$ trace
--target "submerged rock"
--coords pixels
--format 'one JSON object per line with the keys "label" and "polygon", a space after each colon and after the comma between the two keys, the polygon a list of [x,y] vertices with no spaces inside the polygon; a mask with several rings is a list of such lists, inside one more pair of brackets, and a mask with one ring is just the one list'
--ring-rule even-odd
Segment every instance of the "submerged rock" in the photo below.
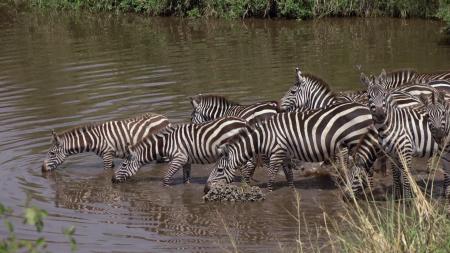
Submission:
{"label": "submerged rock", "polygon": [[264,200],[265,196],[262,192],[260,188],[256,186],[250,186],[246,184],[239,186],[231,184],[221,183],[217,183],[212,186],[210,190],[207,194],[203,196],[203,200],[208,201],[257,201]]}

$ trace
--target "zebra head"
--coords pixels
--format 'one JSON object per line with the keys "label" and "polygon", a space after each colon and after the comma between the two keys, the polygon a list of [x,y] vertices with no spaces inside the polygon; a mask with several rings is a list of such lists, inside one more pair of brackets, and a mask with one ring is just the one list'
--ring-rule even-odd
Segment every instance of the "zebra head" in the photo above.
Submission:
{"label": "zebra head", "polygon": [[303,111],[307,109],[305,108],[307,99],[305,95],[306,93],[305,91],[307,80],[302,74],[302,73],[298,67],[296,69],[296,80],[294,84],[285,94],[281,100],[280,106],[282,110],[290,112],[295,111]]}
{"label": "zebra head", "polygon": [[220,159],[217,162],[210,174],[207,180],[204,190],[205,194],[210,190],[212,185],[222,181],[222,182],[231,183],[234,178],[235,168],[232,164],[234,153],[233,149],[230,148],[230,144],[226,143],[218,147],[218,151],[220,155]]}
{"label": "zebra head", "polygon": [[380,123],[384,121],[386,117],[386,103],[389,93],[387,89],[381,85],[379,81],[378,82],[372,74],[369,79],[364,73],[361,73],[361,81],[367,88],[368,104],[375,122]]}
{"label": "zebra head", "polygon": [[43,172],[52,170],[56,169],[59,165],[63,163],[67,155],[64,145],[60,137],[52,130],[52,145],[47,154],[42,166],[42,170]]}
{"label": "zebra head", "polygon": [[433,92],[431,96],[431,102],[426,95],[422,95],[419,97],[423,105],[422,108],[427,116],[427,121],[428,125],[433,137],[438,144],[441,144],[443,140],[447,135],[449,130],[450,125],[448,116],[450,112],[450,108],[449,104],[445,100],[445,94],[441,92],[437,93]]}
{"label": "zebra head", "polygon": [[133,147],[129,145],[128,148],[128,154],[127,152],[126,157],[122,162],[120,168],[116,172],[112,180],[113,183],[116,183],[124,181],[130,176],[135,174],[138,169],[142,166],[142,164],[139,159],[139,152]]}
{"label": "zebra head", "polygon": [[191,115],[191,122],[195,124],[199,124],[210,120],[212,119],[207,118],[205,114],[203,112],[204,109],[202,103],[201,94],[190,98],[192,99],[191,100],[191,104],[193,108],[193,111]]}

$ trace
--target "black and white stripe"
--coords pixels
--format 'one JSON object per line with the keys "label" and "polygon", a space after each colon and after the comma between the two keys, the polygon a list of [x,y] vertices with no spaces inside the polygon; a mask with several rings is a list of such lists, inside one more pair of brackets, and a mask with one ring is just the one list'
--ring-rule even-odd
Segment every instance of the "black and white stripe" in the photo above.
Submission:
{"label": "black and white stripe", "polygon": [[445,71],[430,73],[418,73],[417,71],[409,69],[398,70],[396,71],[387,72],[383,69],[380,75],[375,79],[375,83],[380,85],[388,89],[396,88],[405,84],[428,84],[432,81],[450,81],[450,71]]}
{"label": "black and white stripe", "polygon": [[137,144],[131,147],[129,156],[123,162],[119,170],[116,171],[112,181],[117,182],[123,181],[135,174],[142,165],[164,158],[170,159],[169,168],[163,180],[164,185],[168,185],[173,175],[182,167],[185,182],[189,180],[190,174],[190,164],[206,164],[215,162],[219,156],[217,149],[223,142],[247,128],[247,121],[234,117],[223,117],[215,120],[200,124],[183,124],[166,128],[164,131],[147,137]]}
{"label": "black and white stripe", "polygon": [[275,101],[260,102],[248,105],[241,105],[228,100],[225,97],[213,95],[204,95],[200,94],[191,98],[191,103],[193,107],[192,118],[192,123],[202,123],[225,116],[234,116],[248,121],[249,122],[270,117],[279,112],[278,103]]}
{"label": "black and white stripe", "polygon": [[375,81],[374,76],[370,80],[366,79],[364,83],[367,85],[368,91],[369,107],[373,116],[375,125],[378,131],[380,144],[385,153],[392,157],[393,163],[393,170],[395,193],[398,198],[402,192],[404,197],[411,198],[411,191],[408,176],[407,174],[413,157],[431,157],[438,149],[437,143],[434,141],[425,116],[417,110],[407,107],[402,108],[398,107],[394,98],[395,93],[390,91]]}
{"label": "black and white stripe", "polygon": [[432,135],[434,139],[439,145],[439,155],[443,164],[444,172],[444,181],[443,194],[449,204],[450,202],[450,188],[448,187],[450,184],[450,124],[450,104],[446,99],[447,95],[441,92],[439,93],[436,92],[431,95],[429,100],[427,96],[421,96],[420,98],[423,105],[422,109],[427,117],[428,121],[428,125],[430,129]]}
{"label": "black and white stripe", "polygon": [[302,73],[299,68],[296,68],[296,79],[295,83],[285,94],[281,100],[280,108],[285,111],[303,111],[312,110],[325,107],[334,103],[339,102],[344,102],[347,98],[348,93],[342,99],[332,92],[327,83],[321,79],[311,74],[306,73]]}
{"label": "black and white stripe", "polygon": [[[230,144],[221,147],[222,156],[217,166],[211,173],[207,183],[206,190],[214,183],[221,180],[232,181],[234,177],[236,168],[241,165],[255,154],[264,154],[269,160],[269,189],[271,189],[276,173],[282,165],[289,183],[292,184],[292,173],[287,166],[283,166],[289,159],[297,159],[309,162],[320,162],[334,157],[337,151],[343,147],[347,147],[351,150],[357,146],[361,138],[370,131],[377,131],[373,128],[372,117],[367,107],[359,104],[346,102],[347,103],[337,103],[324,108],[305,112],[299,112],[281,113],[266,121],[258,123],[250,132],[241,134]],[[372,165],[368,162],[364,167]]]}
{"label": "black and white stripe", "polygon": [[164,116],[152,113],[148,113],[134,117],[122,120],[109,121],[101,123],[95,123],[76,127],[59,134],[52,131],[52,146],[47,153],[47,156],[43,163],[42,170],[46,171],[55,169],[64,162],[65,158],[71,155],[84,152],[93,152],[102,157],[105,169],[109,169],[113,167],[113,157],[123,158],[128,151],[128,145],[136,144],[145,137],[153,133],[170,125],[168,119]]}
{"label": "black and white stripe", "polygon": [[[274,101],[259,102],[257,103],[246,105],[241,105],[228,100],[224,97],[215,95],[203,95],[199,94],[191,98],[191,103],[193,107],[192,118],[192,123],[202,123],[224,116],[234,116],[245,120],[250,123],[252,123],[258,120],[263,120],[273,116],[279,112],[278,102]],[[241,169],[245,182],[250,183],[250,179],[253,175],[257,165],[256,160],[257,162],[258,156],[249,160]],[[266,157],[261,157],[260,161],[267,161]]]}

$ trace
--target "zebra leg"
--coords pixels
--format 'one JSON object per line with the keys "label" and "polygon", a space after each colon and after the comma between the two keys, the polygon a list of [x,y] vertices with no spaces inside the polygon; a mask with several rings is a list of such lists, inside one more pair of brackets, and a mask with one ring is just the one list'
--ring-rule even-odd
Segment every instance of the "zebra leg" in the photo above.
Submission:
{"label": "zebra leg", "polygon": [[339,167],[344,168],[347,170],[349,167],[349,151],[347,147],[343,147],[337,150],[339,151],[335,154],[334,160],[335,158],[335,161]]}
{"label": "zebra leg", "polygon": [[273,184],[275,180],[277,174],[280,167],[283,166],[283,161],[285,157],[285,155],[281,152],[279,151],[271,156],[270,158],[269,167],[269,176],[268,187],[269,191],[272,191],[273,189]]}
{"label": "zebra leg", "polygon": [[397,164],[396,162],[394,165],[393,163],[391,167],[393,179],[393,184],[394,198],[396,199],[400,199],[402,195],[401,184],[401,179],[400,175],[401,175],[400,169]]}
{"label": "zebra leg", "polygon": [[191,175],[191,165],[192,164],[188,163],[183,166],[183,180],[185,184],[189,184],[190,183]]}
{"label": "zebra leg", "polygon": [[399,163],[399,167],[401,168],[401,176],[402,184],[403,196],[405,199],[409,199],[413,196],[412,195],[408,174],[410,173],[409,171],[411,167],[412,158],[412,154],[411,156],[410,153],[402,154],[404,161],[402,164],[400,160],[396,161]]}
{"label": "zebra leg", "polygon": [[256,167],[255,161],[256,160],[252,159],[248,161],[247,162],[242,168],[241,167],[243,177],[245,182],[248,184],[250,184],[250,177],[251,179],[253,175]]}
{"label": "zebra leg", "polygon": [[444,176],[443,191],[446,203],[448,204],[448,207],[449,209],[446,211],[450,213],[450,189],[448,186],[449,186],[450,180],[449,175],[450,177],[450,153],[448,152],[442,156],[441,159],[443,167],[444,172]]}
{"label": "zebra leg", "polygon": [[293,165],[291,160],[289,159],[290,160],[286,160],[283,165],[283,169],[286,179],[288,183],[289,187],[294,188],[293,175],[292,167]]}
{"label": "zebra leg", "polygon": [[169,163],[169,168],[167,172],[164,177],[163,181],[163,185],[165,186],[169,186],[170,181],[171,181],[174,174],[187,163],[188,159],[183,155],[178,155],[180,156],[175,156]]}
{"label": "zebra leg", "polygon": [[376,161],[380,162],[379,163],[380,171],[384,177],[385,176],[387,175],[387,159],[386,155],[380,155],[382,156],[378,157]]}
{"label": "zebra leg", "polygon": [[114,167],[113,160],[114,152],[112,151],[107,151],[103,153],[102,157],[104,166],[104,170],[108,170],[113,168]]}

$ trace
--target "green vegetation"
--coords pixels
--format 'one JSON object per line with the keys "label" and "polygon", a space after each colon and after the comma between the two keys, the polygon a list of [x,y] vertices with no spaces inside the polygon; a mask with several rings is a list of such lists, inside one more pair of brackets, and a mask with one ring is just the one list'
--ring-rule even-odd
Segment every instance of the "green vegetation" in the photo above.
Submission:
{"label": "green vegetation", "polygon": [[212,17],[241,18],[250,17],[303,19],[327,16],[380,16],[403,17],[438,17],[448,21],[449,17],[449,0],[426,0],[422,1],[412,0],[380,0],[376,1],[358,0],[239,0],[208,0],[204,1],[194,0],[14,0],[5,0],[16,5],[25,5],[43,8],[70,10],[109,11],[142,13],[143,14],[165,16],[169,15],[191,17]]}
{"label": "green vegetation", "polygon": [[440,0],[439,7],[439,9],[436,15],[439,19],[440,18],[446,22],[447,22],[446,32],[449,34],[450,34],[450,0]]}
{"label": "green vegetation", "polygon": [[[45,237],[39,237],[34,240],[19,239],[15,233],[13,224],[9,218],[12,217],[18,217],[13,212],[11,208],[6,207],[0,203],[0,218],[3,222],[8,234],[4,239],[1,235],[0,238],[0,253],[27,252],[35,253],[40,252],[48,252],[46,249],[47,245]],[[24,212],[21,216],[24,224],[30,225],[35,227],[37,234],[41,233],[44,227],[44,218],[48,215],[46,211],[34,206],[29,206],[29,201],[27,201]],[[76,242],[73,236],[75,232],[75,228],[72,225],[71,227],[63,230],[63,234],[68,238],[72,253],[76,251]]]}
{"label": "green vegetation", "polygon": [[210,17],[217,18],[226,18],[230,19],[251,17],[262,18],[309,19],[329,16],[350,16],[371,17],[382,16],[408,18],[408,17],[437,18],[448,22],[447,30],[450,34],[450,0],[378,0],[374,1],[362,0],[208,0],[204,1],[194,0],[5,0],[0,3],[0,14],[5,6],[16,7],[16,9],[33,8],[55,10],[85,10],[93,12],[128,12],[154,16],[176,16],[192,18]]}

